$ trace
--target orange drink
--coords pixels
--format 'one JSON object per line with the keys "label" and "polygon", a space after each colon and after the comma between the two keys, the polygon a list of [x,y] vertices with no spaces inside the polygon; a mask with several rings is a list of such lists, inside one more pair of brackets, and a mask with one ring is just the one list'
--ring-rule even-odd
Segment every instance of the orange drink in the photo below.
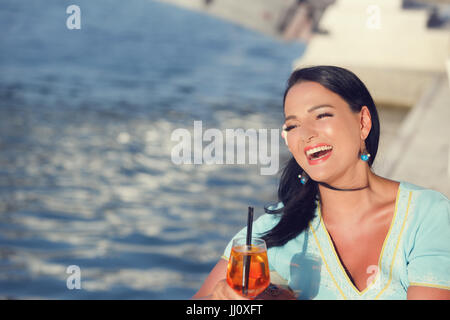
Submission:
{"label": "orange drink", "polygon": [[[252,238],[252,244],[247,246],[245,238],[238,238],[234,240],[227,268],[227,282],[229,286],[242,296],[249,298],[254,298],[266,289],[270,282],[270,277],[266,246],[264,240],[259,238]],[[248,282],[245,280],[248,275]]]}

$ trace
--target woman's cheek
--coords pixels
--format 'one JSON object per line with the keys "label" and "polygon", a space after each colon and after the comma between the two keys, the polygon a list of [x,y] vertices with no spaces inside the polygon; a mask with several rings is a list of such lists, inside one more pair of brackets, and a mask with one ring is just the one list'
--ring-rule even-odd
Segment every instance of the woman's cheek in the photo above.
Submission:
{"label": "woman's cheek", "polygon": [[325,136],[329,138],[334,138],[339,130],[336,129],[334,124],[328,121],[323,121],[317,125],[317,127],[316,131],[320,133],[319,136],[319,142],[322,142],[320,137],[321,135]]}

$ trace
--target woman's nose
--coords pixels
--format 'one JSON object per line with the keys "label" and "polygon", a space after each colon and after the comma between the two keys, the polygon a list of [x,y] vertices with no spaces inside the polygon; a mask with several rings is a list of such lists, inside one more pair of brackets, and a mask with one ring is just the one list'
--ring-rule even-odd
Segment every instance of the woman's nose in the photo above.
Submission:
{"label": "woman's nose", "polygon": [[317,134],[316,130],[312,127],[308,125],[305,125],[299,128],[299,134],[301,139],[306,143],[310,142]]}

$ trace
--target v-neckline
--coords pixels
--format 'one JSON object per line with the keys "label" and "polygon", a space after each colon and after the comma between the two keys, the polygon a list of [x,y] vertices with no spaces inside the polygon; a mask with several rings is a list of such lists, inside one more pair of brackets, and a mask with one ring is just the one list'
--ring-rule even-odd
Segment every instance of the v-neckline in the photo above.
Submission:
{"label": "v-neckline", "polygon": [[350,278],[350,276],[347,272],[336,250],[330,235],[326,227],[322,217],[320,203],[319,201],[318,203],[319,229],[321,225],[323,231],[326,236],[329,248],[333,254],[334,260],[339,267],[341,273],[350,286],[358,295],[362,295],[368,291],[378,280],[380,278],[382,262],[383,257],[385,248],[390,239],[391,232],[395,224],[397,215],[399,198],[401,190],[401,183],[400,181],[398,188],[395,202],[394,211],[388,231],[385,238],[383,242],[382,248],[379,254],[377,268],[378,266],[378,271],[374,279],[364,289],[360,291],[356,286],[354,282]]}

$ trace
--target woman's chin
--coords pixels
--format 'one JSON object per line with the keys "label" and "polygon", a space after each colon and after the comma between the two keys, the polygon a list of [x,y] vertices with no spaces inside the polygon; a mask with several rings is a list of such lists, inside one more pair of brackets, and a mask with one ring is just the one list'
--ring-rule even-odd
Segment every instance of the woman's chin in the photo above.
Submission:
{"label": "woman's chin", "polygon": [[325,172],[310,172],[312,173],[308,173],[311,179],[317,182],[327,183],[327,181],[330,181],[330,175]]}

